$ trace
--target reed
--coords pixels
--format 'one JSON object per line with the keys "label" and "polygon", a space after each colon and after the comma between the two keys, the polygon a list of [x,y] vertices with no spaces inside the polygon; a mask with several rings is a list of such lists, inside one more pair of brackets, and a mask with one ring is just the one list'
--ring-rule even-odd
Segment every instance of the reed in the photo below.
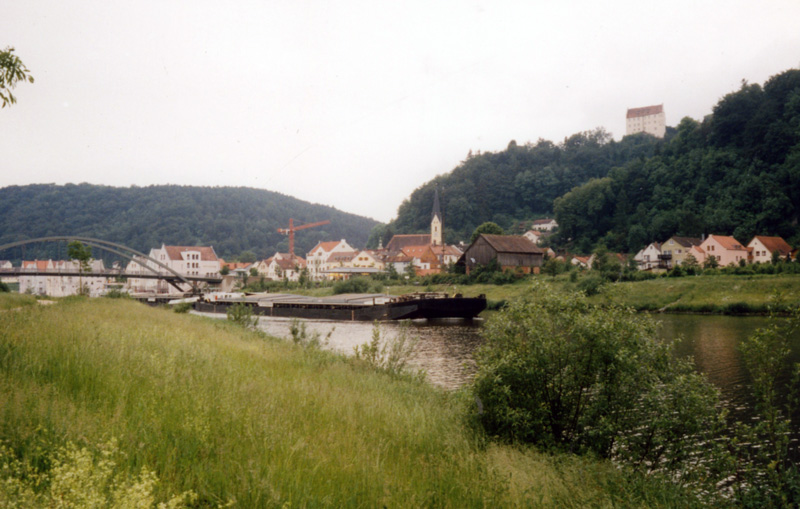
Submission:
{"label": "reed", "polygon": [[474,433],[464,419],[468,402],[463,395],[444,392],[419,381],[383,373],[362,362],[264,336],[223,321],[173,313],[123,299],[65,299],[52,306],[31,306],[0,315],[0,438],[19,461],[43,472],[52,466],[53,452],[71,443],[94,450],[114,438],[119,448],[118,469],[132,477],[151,470],[160,480],[153,494],[158,501],[189,490],[197,494],[197,506],[215,506],[231,502],[237,507],[312,506],[359,507],[456,507],[499,506],[670,505],[683,495],[670,485],[624,473],[608,464],[584,459],[554,457],[508,445],[490,444]]}

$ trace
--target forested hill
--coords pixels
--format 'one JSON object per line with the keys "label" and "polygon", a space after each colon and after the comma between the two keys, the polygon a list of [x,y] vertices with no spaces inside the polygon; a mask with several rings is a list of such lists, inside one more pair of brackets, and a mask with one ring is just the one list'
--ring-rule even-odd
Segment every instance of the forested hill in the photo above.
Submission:
{"label": "forested hill", "polygon": [[732,235],[741,242],[749,242],[753,235],[780,235],[793,245],[800,243],[798,221],[800,214],[800,70],[789,70],[771,78],[763,85],[743,83],[740,89],[725,96],[714,106],[713,113],[701,121],[684,118],[677,127],[677,132],[658,154],[646,159],[633,160],[612,172],[605,178],[593,180],[556,200],[555,209],[562,240],[571,242],[576,249],[586,252],[600,241],[613,251],[635,252],[651,241],[664,241],[672,235],[699,236],[704,233]]}
{"label": "forested hill", "polygon": [[387,239],[393,233],[427,232],[430,222],[434,191],[438,186],[444,215],[446,242],[466,241],[477,226],[487,221],[493,221],[508,230],[518,222],[552,215],[554,200],[576,186],[584,183],[592,178],[605,177],[614,166],[621,166],[630,161],[653,155],[664,142],[648,135],[629,136],[618,142],[613,141],[610,134],[602,129],[575,134],[558,144],[541,139],[534,144],[519,145],[513,141],[501,152],[470,155],[458,166],[449,173],[439,176],[418,188],[400,205],[397,218],[382,232]]}
{"label": "forested hill", "polygon": [[[163,243],[170,245],[212,245],[219,256],[226,258],[234,257],[245,251],[252,251],[260,258],[289,250],[287,237],[277,232],[278,228],[287,227],[289,218],[293,218],[296,225],[330,219],[331,224],[297,232],[295,252],[304,255],[320,240],[338,240],[344,238],[355,247],[363,247],[376,221],[337,210],[331,207],[306,202],[274,192],[250,188],[218,187],[155,186],[122,188],[84,184],[59,186],[47,184],[0,188],[0,245],[24,239],[58,235],[81,235],[116,242],[144,252]],[[43,244],[41,250],[29,245],[24,253],[27,258],[65,256],[63,247],[59,253],[56,246]],[[0,258],[19,259],[21,253],[0,252]]]}

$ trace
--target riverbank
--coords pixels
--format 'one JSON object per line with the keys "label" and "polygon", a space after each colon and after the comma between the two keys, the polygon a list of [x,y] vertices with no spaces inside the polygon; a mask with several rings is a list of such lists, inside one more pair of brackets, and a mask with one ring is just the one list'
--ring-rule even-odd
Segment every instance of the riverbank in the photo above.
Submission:
{"label": "riverbank", "polygon": [[[125,479],[138,474],[143,467],[152,470],[161,481],[151,489],[157,501],[190,490],[196,493],[198,506],[232,503],[237,507],[306,506],[390,507],[539,506],[568,507],[601,506],[690,506],[693,502],[674,486],[622,471],[609,463],[563,455],[552,455],[488,441],[466,425],[467,407],[473,403],[464,394],[443,392],[422,381],[387,375],[357,360],[318,350],[305,348],[238,327],[229,322],[179,314],[127,300],[68,298],[52,306],[29,306],[0,316],[0,440],[0,466],[11,459],[47,475],[55,451],[72,441],[100,460],[101,445],[116,438],[116,468]],[[0,482],[0,502],[15,495],[7,490],[15,483]],[[0,469],[0,475],[13,477],[13,471]]]}
{"label": "riverbank", "polygon": [[35,305],[37,303],[37,299],[33,295],[22,294],[11,292],[0,293],[0,311]]}
{"label": "riverbank", "polygon": [[[724,275],[708,276],[691,276],[676,278],[664,277],[642,281],[614,283],[614,298],[625,305],[641,311],[676,313],[724,314],[733,315],[767,314],[771,305],[776,305],[781,309],[800,306],[800,275],[759,275],[737,276]],[[489,312],[504,302],[517,298],[524,293],[530,284],[530,280],[524,279],[513,284],[503,285],[478,284],[474,285],[433,285],[425,287],[411,285],[387,286],[386,291],[393,294],[403,294],[423,289],[452,292],[456,291],[466,296],[486,295],[489,302]],[[540,275],[536,277],[550,282],[558,288],[573,291],[579,289],[582,276],[573,281],[566,275],[561,275],[554,279],[549,276]],[[596,295],[589,298],[591,302],[600,303],[608,297]]]}

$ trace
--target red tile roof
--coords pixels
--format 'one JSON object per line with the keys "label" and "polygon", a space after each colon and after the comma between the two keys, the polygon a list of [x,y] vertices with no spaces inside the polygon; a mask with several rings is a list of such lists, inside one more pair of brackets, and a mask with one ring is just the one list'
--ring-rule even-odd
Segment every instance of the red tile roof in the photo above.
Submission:
{"label": "red tile roof", "polygon": [[715,240],[724,248],[728,250],[738,250],[747,251],[743,244],[731,236],[727,236],[709,235]]}
{"label": "red tile roof", "polygon": [[770,253],[778,251],[782,257],[792,252],[792,248],[782,237],[772,236],[755,236],[753,240],[758,239]]}
{"label": "red tile roof", "polygon": [[182,253],[188,251],[195,251],[199,252],[202,261],[219,261],[212,247],[196,246],[164,246],[164,247],[170,260],[183,260]]}
{"label": "red tile roof", "polygon": [[635,118],[653,115],[663,113],[663,104],[661,105],[656,105],[644,107],[636,108],[632,108],[627,110],[627,118]]}
{"label": "red tile roof", "polygon": [[340,241],[327,241],[325,242],[320,242],[308,253],[312,253],[320,249],[326,252],[332,251],[335,247],[339,245]]}
{"label": "red tile roof", "polygon": [[390,251],[399,251],[409,246],[416,246],[431,245],[431,238],[430,234],[410,234],[406,235],[394,235],[385,248]]}

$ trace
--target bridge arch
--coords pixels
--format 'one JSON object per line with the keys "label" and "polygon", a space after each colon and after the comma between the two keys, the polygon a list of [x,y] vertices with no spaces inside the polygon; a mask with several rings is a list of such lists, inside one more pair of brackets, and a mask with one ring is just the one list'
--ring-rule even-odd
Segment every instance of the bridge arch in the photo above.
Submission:
{"label": "bridge arch", "polygon": [[[190,281],[173,269],[149,256],[143,253],[118,243],[88,237],[72,236],[50,236],[31,239],[0,245],[0,252],[12,248],[35,243],[46,242],[79,241],[83,243],[121,256],[131,261],[137,262],[142,267],[152,272],[158,276],[160,273],[148,265],[142,263],[134,257],[139,257],[151,262],[170,273],[182,282],[191,286],[195,293],[197,289],[196,284]],[[180,290],[182,289],[167,278],[168,282]]]}

